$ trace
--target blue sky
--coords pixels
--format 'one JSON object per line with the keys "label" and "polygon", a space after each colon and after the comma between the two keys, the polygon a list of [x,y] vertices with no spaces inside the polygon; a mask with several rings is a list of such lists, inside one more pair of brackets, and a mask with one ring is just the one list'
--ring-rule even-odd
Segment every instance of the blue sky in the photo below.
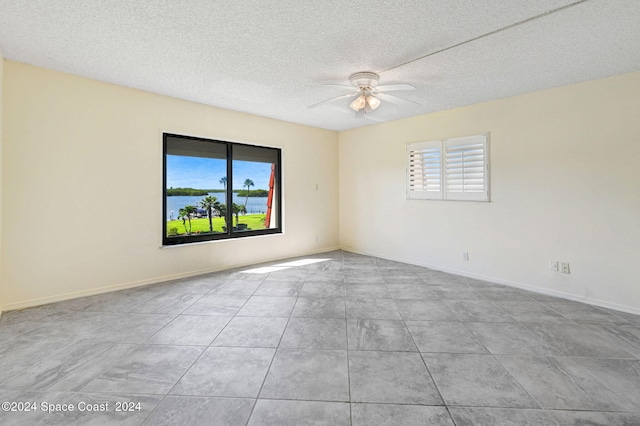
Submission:
{"label": "blue sky", "polygon": [[[186,187],[200,189],[222,189],[223,185],[219,182],[222,177],[226,175],[226,160],[220,159],[167,155],[167,188]],[[267,189],[271,171],[271,164],[253,162],[233,161],[234,189],[241,189],[245,179],[251,179],[256,185],[250,189]]]}

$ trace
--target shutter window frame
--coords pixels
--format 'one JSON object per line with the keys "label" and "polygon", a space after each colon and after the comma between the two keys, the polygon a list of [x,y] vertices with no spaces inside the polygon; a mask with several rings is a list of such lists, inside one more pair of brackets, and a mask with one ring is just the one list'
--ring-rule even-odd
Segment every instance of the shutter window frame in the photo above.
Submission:
{"label": "shutter window frame", "polygon": [[[407,144],[406,169],[407,173],[406,188],[408,199],[430,199],[460,201],[490,201],[489,168],[489,132],[485,134],[431,141],[426,141]],[[440,163],[436,165],[438,158]]]}

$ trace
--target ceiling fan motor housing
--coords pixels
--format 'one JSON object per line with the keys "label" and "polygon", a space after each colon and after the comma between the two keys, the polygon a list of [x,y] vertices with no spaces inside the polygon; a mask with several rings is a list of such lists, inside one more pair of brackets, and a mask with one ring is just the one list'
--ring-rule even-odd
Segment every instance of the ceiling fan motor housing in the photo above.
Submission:
{"label": "ceiling fan motor housing", "polygon": [[354,87],[363,88],[371,88],[375,87],[378,83],[379,78],[378,74],[371,72],[358,72],[353,74],[349,78],[350,82]]}

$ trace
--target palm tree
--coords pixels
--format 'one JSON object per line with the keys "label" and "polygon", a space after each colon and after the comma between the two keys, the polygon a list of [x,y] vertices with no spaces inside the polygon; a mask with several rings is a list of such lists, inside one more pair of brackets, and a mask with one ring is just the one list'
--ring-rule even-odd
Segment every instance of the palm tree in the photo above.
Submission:
{"label": "palm tree", "polygon": [[236,226],[238,226],[239,222],[239,214],[242,213],[246,213],[246,208],[245,206],[234,203],[233,204],[232,209],[233,207],[233,213],[236,217]]}
{"label": "palm tree", "polygon": [[219,181],[219,183],[223,184],[225,190],[226,192],[226,189],[227,177],[226,176],[222,177]]}
{"label": "palm tree", "polygon": [[213,233],[213,227],[212,222],[213,212],[217,210],[217,206],[219,203],[216,197],[212,196],[208,196],[199,202],[201,207],[206,210],[209,221],[210,228],[210,232]]}
{"label": "palm tree", "polygon": [[223,218],[225,223],[225,225],[222,230],[230,229],[230,225],[228,221],[227,214],[227,205],[218,203],[218,204],[215,208],[216,212],[218,216]]}
{"label": "palm tree", "polygon": [[243,188],[245,186],[247,187],[247,191],[245,203],[245,213],[246,211],[246,206],[247,206],[250,189],[251,186],[255,186],[253,181],[250,179],[246,179],[244,182]]}
{"label": "palm tree", "polygon": [[[187,235],[191,235],[192,226],[191,225],[191,215],[197,213],[197,208],[194,206],[184,206],[186,207],[180,209],[179,212],[179,217],[181,217],[183,221],[183,225],[187,234]],[[189,224],[188,229],[186,223],[187,219]]]}

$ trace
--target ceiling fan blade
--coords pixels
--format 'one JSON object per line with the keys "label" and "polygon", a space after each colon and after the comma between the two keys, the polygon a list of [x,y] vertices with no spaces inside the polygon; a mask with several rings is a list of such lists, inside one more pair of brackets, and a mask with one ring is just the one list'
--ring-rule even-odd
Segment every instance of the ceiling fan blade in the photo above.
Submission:
{"label": "ceiling fan blade", "polygon": [[349,97],[353,97],[357,95],[351,94],[345,94],[347,95],[342,95],[324,100],[320,102],[307,106],[308,109],[311,109],[321,105],[325,103],[340,99],[346,98]]}
{"label": "ceiling fan blade", "polygon": [[419,103],[403,98],[385,93],[378,93],[377,96],[381,99],[397,105],[404,105],[411,104],[420,105]]}
{"label": "ceiling fan blade", "polygon": [[357,91],[359,90],[358,87],[344,85],[330,84],[324,84],[321,86],[326,87],[332,87],[349,90],[350,91]]}
{"label": "ceiling fan blade", "polygon": [[417,89],[413,86],[408,84],[394,84],[390,85],[376,86],[373,90],[377,92],[397,91],[410,90],[415,90]]}

